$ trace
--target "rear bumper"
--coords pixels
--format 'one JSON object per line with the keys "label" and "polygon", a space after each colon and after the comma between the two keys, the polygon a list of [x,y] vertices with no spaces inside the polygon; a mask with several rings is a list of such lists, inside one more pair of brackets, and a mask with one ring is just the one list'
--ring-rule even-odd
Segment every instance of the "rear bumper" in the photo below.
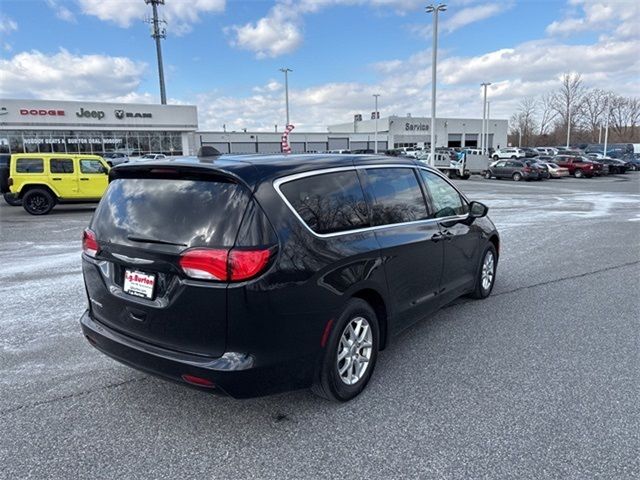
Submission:
{"label": "rear bumper", "polygon": [[[165,349],[131,338],[105,326],[91,318],[88,309],[81,317],[80,322],[83,333],[91,345],[112,358],[128,366],[159,377],[212,393],[224,394],[237,398],[247,398],[265,395],[307,386],[306,382],[294,381],[280,365],[259,365],[254,356],[245,353],[229,352],[217,358],[209,358]],[[191,375],[213,382],[214,387],[200,387],[185,381],[182,375]]]}

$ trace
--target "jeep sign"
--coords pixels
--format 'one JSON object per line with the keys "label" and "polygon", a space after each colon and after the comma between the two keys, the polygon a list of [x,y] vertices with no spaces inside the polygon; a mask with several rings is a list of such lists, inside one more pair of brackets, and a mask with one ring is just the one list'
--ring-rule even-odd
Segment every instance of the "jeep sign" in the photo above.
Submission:
{"label": "jeep sign", "polygon": [[79,112],[75,112],[77,117],[91,118],[95,118],[99,120],[101,120],[105,115],[104,111],[98,111],[94,110],[90,111],[89,110],[85,110],[81,107]]}

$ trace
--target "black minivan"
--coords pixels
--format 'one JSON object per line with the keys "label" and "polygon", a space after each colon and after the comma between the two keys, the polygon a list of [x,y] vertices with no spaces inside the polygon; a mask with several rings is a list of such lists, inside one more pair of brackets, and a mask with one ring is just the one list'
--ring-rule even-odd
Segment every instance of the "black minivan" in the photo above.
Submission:
{"label": "black minivan", "polygon": [[386,347],[394,335],[463,294],[485,299],[493,289],[500,246],[499,236],[482,203],[469,201],[439,172],[409,158],[366,155],[321,155],[228,156],[194,157],[123,164],[110,170],[110,185],[83,236],[83,271],[89,307],[80,320],[86,339],[100,351],[134,368],[204,390],[242,398],[307,387],[327,398],[346,402],[363,391],[374,369],[378,352]]}

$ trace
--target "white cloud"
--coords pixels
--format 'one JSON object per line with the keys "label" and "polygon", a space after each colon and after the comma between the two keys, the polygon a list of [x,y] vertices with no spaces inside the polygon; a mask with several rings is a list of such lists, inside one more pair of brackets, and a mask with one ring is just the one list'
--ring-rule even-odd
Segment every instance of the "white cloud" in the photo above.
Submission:
{"label": "white cloud", "polygon": [[234,37],[231,44],[240,48],[256,52],[257,58],[274,57],[289,53],[296,49],[302,42],[302,34],[300,30],[299,13],[287,5],[279,4],[272,8],[267,16],[262,18],[255,23],[248,23],[242,26],[233,26],[227,29],[227,33],[232,33]]}
{"label": "white cloud", "polygon": [[75,14],[68,8],[57,0],[46,0],[47,5],[55,12],[57,18],[68,22],[75,23],[76,19]]}
{"label": "white cloud", "polygon": [[640,3],[634,0],[601,1],[595,0],[569,0],[571,8],[570,13],[562,19],[553,22],[547,26],[546,30],[549,35],[567,36],[586,31],[599,31],[610,32],[620,37],[640,36],[638,29],[640,13]]}
{"label": "white cloud", "polygon": [[[8,59],[0,59],[0,69],[3,73],[0,85],[0,95],[6,97],[14,97],[81,100],[113,100],[137,97],[144,94],[136,93],[147,65],[124,57],[113,57],[101,55],[76,55],[62,49],[57,53],[50,55],[37,51],[21,52]],[[35,76],[32,72],[39,72]]]}
{"label": "white cloud", "polygon": [[[77,0],[83,14],[95,16],[101,20],[111,22],[121,27],[126,28],[136,22],[140,22],[151,15],[151,8],[141,0]],[[219,13],[225,10],[225,0],[172,0],[160,7],[160,16],[168,21],[168,31],[177,35],[181,35],[190,31],[193,24],[198,22],[203,13]]]}
{"label": "white cloud", "polygon": [[303,42],[303,17],[329,7],[349,5],[363,5],[386,12],[390,10],[395,14],[402,15],[425,7],[424,1],[419,0],[277,0],[276,4],[270,9],[267,15],[254,22],[250,22],[243,25],[233,25],[225,29],[226,34],[231,35],[230,44],[239,48],[255,52],[258,58],[276,57],[295,51]]}
{"label": "white cloud", "polygon": [[0,33],[7,35],[14,31],[18,30],[18,25],[16,21],[5,15],[0,12]]}
{"label": "white cloud", "polygon": [[449,18],[445,18],[442,25],[445,32],[450,33],[473,23],[484,20],[502,13],[511,8],[513,4],[506,2],[504,3],[493,3],[480,5],[476,5],[471,7],[465,8],[455,13]]}

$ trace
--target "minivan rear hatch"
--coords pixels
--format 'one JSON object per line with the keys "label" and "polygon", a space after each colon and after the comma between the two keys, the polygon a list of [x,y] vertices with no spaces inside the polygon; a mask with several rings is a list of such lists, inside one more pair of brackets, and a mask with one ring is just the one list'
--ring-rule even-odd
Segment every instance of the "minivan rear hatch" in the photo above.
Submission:
{"label": "minivan rear hatch", "polygon": [[251,199],[251,193],[247,187],[230,177],[209,172],[205,175],[168,169],[158,168],[137,172],[133,171],[113,180],[99,205],[85,234],[84,256],[83,269],[92,317],[105,325],[131,337],[172,350],[214,357],[224,354],[227,328],[227,279],[213,280],[186,275],[181,260],[188,251],[227,251],[233,247],[243,217]]}

